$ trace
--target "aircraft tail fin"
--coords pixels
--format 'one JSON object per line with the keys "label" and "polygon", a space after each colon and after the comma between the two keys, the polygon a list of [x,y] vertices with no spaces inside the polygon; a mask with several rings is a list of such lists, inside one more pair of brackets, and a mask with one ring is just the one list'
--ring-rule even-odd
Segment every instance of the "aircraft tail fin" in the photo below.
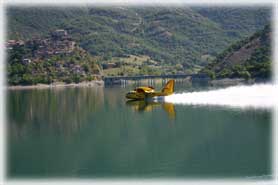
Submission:
{"label": "aircraft tail fin", "polygon": [[163,88],[162,91],[162,93],[172,94],[174,92],[174,88],[175,82],[174,80],[169,80]]}

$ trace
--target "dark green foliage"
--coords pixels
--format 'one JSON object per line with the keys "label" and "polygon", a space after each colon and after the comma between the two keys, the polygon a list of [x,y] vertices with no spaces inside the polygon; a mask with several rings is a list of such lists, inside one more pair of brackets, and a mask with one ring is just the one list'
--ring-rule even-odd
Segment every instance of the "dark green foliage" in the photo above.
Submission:
{"label": "dark green foliage", "polygon": [[[248,37],[252,35],[252,33],[256,32],[258,27],[262,28],[265,24],[265,18],[268,17],[269,21],[272,13],[269,7],[253,7],[249,6],[251,7],[221,7],[199,8],[194,8],[195,10],[203,16],[206,17],[215,22],[219,25],[224,29],[228,31],[225,33],[231,37],[238,38],[239,35],[246,37]],[[237,22],[237,24],[233,23]]]}

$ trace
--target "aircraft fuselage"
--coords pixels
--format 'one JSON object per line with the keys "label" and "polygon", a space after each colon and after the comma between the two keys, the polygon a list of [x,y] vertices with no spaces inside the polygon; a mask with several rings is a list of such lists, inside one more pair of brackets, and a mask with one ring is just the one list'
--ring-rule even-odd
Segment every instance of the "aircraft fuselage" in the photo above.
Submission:
{"label": "aircraft fuselage", "polygon": [[140,100],[151,98],[159,96],[167,96],[173,94],[174,90],[174,80],[169,80],[162,90],[160,91],[162,92],[154,91],[154,88],[149,86],[147,87],[138,87],[134,89],[134,90],[127,93],[126,96],[127,99]]}

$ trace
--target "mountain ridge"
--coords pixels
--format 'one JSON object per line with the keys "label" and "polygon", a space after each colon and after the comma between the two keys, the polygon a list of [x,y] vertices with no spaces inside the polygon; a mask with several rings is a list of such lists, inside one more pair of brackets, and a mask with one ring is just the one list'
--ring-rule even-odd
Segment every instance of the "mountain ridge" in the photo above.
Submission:
{"label": "mountain ridge", "polygon": [[[84,49],[94,56],[99,56],[103,58],[118,57],[124,55],[146,55],[159,62],[161,66],[169,66],[177,64],[181,64],[184,70],[190,70],[193,72],[210,61],[218,54],[232,43],[245,37],[250,35],[254,32],[262,29],[264,25],[269,23],[271,11],[268,7],[249,8],[245,9],[229,8],[217,8],[210,10],[207,8],[185,7],[147,7],[143,8],[135,7],[91,7],[65,8],[36,7],[30,8],[9,7],[7,11],[9,32],[8,39],[19,39],[45,36],[55,29],[65,29],[71,34],[76,42]],[[231,21],[227,23],[221,19],[221,15],[232,15]],[[232,24],[227,28],[227,24]]]}

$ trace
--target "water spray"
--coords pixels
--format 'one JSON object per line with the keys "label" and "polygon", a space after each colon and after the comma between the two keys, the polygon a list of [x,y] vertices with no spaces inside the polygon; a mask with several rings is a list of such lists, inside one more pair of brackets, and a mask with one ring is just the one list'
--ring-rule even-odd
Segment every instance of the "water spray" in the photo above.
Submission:
{"label": "water spray", "polygon": [[235,86],[222,89],[206,91],[196,92],[189,92],[179,93],[168,96],[165,97],[164,101],[169,103],[191,105],[198,105],[221,106],[225,106],[239,108],[274,108],[275,104],[277,104],[277,100],[276,93],[278,92],[277,85],[267,84],[255,84],[257,85],[245,86]]}

